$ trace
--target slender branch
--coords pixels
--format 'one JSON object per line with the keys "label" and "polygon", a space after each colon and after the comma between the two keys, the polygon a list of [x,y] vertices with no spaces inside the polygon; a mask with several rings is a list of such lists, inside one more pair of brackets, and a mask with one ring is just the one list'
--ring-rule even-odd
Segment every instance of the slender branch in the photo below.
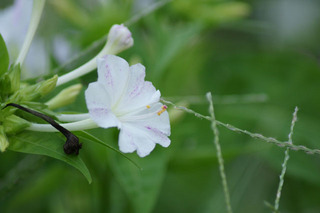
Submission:
{"label": "slender branch", "polygon": [[[233,94],[235,95],[224,95],[218,96],[220,95],[215,95],[215,105],[220,104],[240,104],[259,103],[263,103],[267,101],[269,97],[265,94],[249,94],[239,95]],[[186,102],[189,104],[206,104],[207,102],[206,98],[201,95],[202,96],[181,96],[165,97],[164,99],[171,101],[177,102],[180,101]]]}
{"label": "slender branch", "polygon": [[[288,148],[292,150],[299,151],[303,151],[308,154],[319,154],[320,156],[320,150],[318,149],[311,149],[302,145],[295,145],[290,143],[286,141],[285,142],[277,140],[277,139],[270,137],[263,136],[262,134],[257,133],[253,133],[246,130],[243,130],[232,125],[224,123],[220,121],[216,120],[217,125],[220,125],[232,131],[248,135],[253,138],[256,138],[275,145],[280,146],[278,147]],[[161,99],[162,102],[168,105],[172,106],[176,109],[181,110],[194,115],[194,116],[211,121],[212,120],[210,116],[205,116],[195,111],[182,106],[178,106],[171,102],[163,99]]]}
{"label": "slender branch", "polygon": [[[282,165],[282,170],[279,179],[280,179],[278,188],[275,201],[274,209],[274,213],[277,213],[279,209],[279,206],[282,189],[284,182],[284,177],[286,172],[287,164],[288,161],[290,157],[289,154],[289,148],[287,148],[285,152],[285,156],[284,161]],[[298,108],[296,107],[294,112],[293,114],[293,118],[291,123],[290,132],[288,138],[288,143],[292,144],[292,139],[293,131],[295,124],[297,120],[297,116]]]}
{"label": "slender branch", "polygon": [[219,166],[220,175],[222,180],[222,184],[224,192],[225,199],[227,210],[228,213],[232,213],[231,203],[230,200],[230,196],[228,188],[226,176],[224,166],[224,162],[222,154],[221,147],[219,141],[219,132],[218,130],[214,112],[214,109],[212,97],[211,93],[210,92],[206,94],[207,98],[208,102],[209,100],[209,111],[212,119],[211,120],[211,127],[213,131],[214,135],[214,142],[216,149]]}

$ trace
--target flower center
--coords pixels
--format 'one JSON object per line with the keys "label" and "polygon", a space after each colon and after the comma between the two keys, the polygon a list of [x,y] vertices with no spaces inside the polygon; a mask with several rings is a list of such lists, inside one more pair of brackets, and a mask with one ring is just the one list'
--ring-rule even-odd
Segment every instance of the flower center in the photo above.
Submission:
{"label": "flower center", "polygon": [[160,108],[162,109],[156,113],[160,116],[165,110],[166,112],[167,107],[168,106],[164,105]]}

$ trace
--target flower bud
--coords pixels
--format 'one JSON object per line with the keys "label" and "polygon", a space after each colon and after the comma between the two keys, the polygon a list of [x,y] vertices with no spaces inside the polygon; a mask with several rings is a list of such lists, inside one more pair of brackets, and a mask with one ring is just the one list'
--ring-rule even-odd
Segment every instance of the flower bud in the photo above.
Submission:
{"label": "flower bud", "polygon": [[56,75],[51,78],[40,83],[40,85],[39,90],[38,90],[41,95],[44,96],[52,91],[56,86],[57,81],[58,77],[57,75]]}
{"label": "flower bud", "polygon": [[5,97],[6,95],[7,97],[10,92],[11,84],[9,76],[6,74],[4,74],[0,79],[0,96]]}
{"label": "flower bud", "polygon": [[44,96],[50,92],[55,88],[58,77],[56,74],[55,76],[49,79],[38,83],[33,85],[22,85],[20,91],[12,97],[18,97],[15,99],[9,101],[11,102],[18,102],[21,100],[29,101]]}
{"label": "flower bud", "polygon": [[8,77],[9,75],[11,85],[10,86],[10,92],[13,93],[20,89],[20,81],[21,71],[19,63],[18,65],[15,65],[11,67],[8,73]]}
{"label": "flower bud", "polygon": [[0,126],[0,151],[3,152],[4,152],[9,145],[9,143],[4,131],[4,127],[2,126]]}
{"label": "flower bud", "polygon": [[7,117],[6,117],[4,121],[3,122],[4,132],[7,134],[13,134],[17,133],[26,128],[30,126],[30,123],[27,121],[15,115],[11,115]]}
{"label": "flower bud", "polygon": [[68,105],[74,102],[76,98],[80,92],[82,88],[82,85],[80,84],[76,84],[74,85],[62,90],[62,91],[46,103],[47,104],[49,109],[54,109]]}
{"label": "flower bud", "polygon": [[56,74],[55,76],[47,80],[38,83],[33,85],[30,85],[25,83],[21,83],[20,85],[20,89],[8,98],[6,102],[9,103],[19,103],[22,101],[30,101],[41,97],[44,96],[53,90],[55,87],[58,77]]}
{"label": "flower bud", "polygon": [[116,54],[131,47],[131,45],[132,47],[134,42],[130,32],[127,27],[126,27],[122,24],[120,25],[113,25],[110,30],[108,35],[108,39],[107,44],[109,48],[110,52],[110,53],[107,54]]}

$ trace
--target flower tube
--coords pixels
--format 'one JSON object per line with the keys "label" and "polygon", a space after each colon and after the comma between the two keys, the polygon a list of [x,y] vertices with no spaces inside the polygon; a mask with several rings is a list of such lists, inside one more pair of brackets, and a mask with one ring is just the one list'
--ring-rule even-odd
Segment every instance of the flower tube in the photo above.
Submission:
{"label": "flower tube", "polygon": [[120,25],[113,25],[110,30],[108,36],[107,42],[106,44],[96,57],[90,60],[90,61],[78,68],[58,78],[57,85],[57,86],[61,85],[86,74],[97,68],[97,66],[96,59],[104,55],[109,54],[116,54],[129,48],[133,45],[133,39],[130,32],[127,27],[126,27],[122,24]]}

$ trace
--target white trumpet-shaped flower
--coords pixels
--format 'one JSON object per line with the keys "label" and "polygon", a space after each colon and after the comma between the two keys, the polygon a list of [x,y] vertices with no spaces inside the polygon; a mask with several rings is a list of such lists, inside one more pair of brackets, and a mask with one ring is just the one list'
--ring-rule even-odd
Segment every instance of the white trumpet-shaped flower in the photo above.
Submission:
{"label": "white trumpet-shaped flower", "polygon": [[169,117],[166,109],[167,107],[159,102],[160,98],[160,91],[155,89],[151,82],[145,80],[145,68],[142,64],[137,64],[129,67],[128,63],[122,58],[112,55],[107,55],[97,60],[98,66],[98,81],[91,83],[85,93],[86,102],[91,119],[99,126],[103,128],[116,127],[120,128],[119,143],[120,150],[125,153],[130,153],[136,151],[141,158],[147,155],[155,148],[156,142],[166,148],[170,145],[170,140],[168,137],[170,134],[170,126]]}

